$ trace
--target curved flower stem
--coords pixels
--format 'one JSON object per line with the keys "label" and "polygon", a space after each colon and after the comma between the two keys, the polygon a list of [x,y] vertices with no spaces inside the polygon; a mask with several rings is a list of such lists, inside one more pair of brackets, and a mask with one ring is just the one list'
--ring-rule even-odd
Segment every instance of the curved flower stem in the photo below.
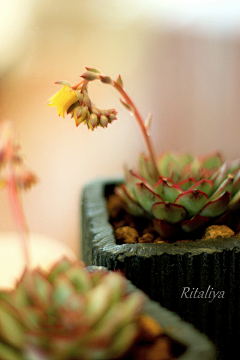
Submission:
{"label": "curved flower stem", "polygon": [[11,205],[14,218],[17,225],[22,244],[23,251],[24,257],[25,265],[28,271],[30,268],[30,259],[28,245],[28,229],[23,210],[21,202],[19,198],[17,187],[14,177],[15,176],[11,176],[8,183],[8,188],[10,203]]}
{"label": "curved flower stem", "polygon": [[152,144],[150,136],[147,133],[147,131],[142,118],[136,107],[131,99],[127,94],[123,88],[115,81],[113,81],[113,86],[122,96],[128,105],[130,105],[133,109],[133,113],[138,123],[141,130],[148,149],[153,167],[154,174],[157,179],[159,174],[158,170],[157,165],[155,152]]}
{"label": "curved flower stem", "polygon": [[85,82],[87,81],[83,80],[77,84],[73,86],[72,87],[73,90],[76,90]]}

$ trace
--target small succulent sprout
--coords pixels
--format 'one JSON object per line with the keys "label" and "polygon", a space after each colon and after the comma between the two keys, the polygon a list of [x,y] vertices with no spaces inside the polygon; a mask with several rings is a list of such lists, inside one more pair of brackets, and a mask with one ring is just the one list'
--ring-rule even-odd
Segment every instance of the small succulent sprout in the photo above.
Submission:
{"label": "small succulent sprout", "polygon": [[45,359],[56,359],[61,360],[84,359],[88,360],[115,359],[121,358],[129,349],[135,341],[139,333],[138,316],[142,312],[145,301],[145,297],[141,292],[127,293],[127,280],[119,273],[103,271],[95,271],[91,273],[85,269],[83,263],[73,262],[65,258],[56,264],[47,272],[36,268],[31,274],[31,282],[29,282],[29,273],[25,272],[11,292],[0,291],[0,358],[8,360]]}
{"label": "small succulent sprout", "polygon": [[142,155],[140,156],[139,167],[139,173],[134,172],[125,168],[125,180],[126,184],[117,192],[124,200],[126,204],[126,208],[131,214],[138,215],[142,212],[153,218],[154,227],[161,237],[166,238],[172,238],[179,237],[181,231],[188,233],[198,231],[218,219],[224,221],[224,215],[229,211],[233,212],[240,209],[240,163],[239,159],[223,163],[220,154],[214,154],[201,158],[199,157],[195,158],[189,154],[164,153],[159,158],[157,163],[160,174],[158,180],[154,176],[153,169],[148,158]]}

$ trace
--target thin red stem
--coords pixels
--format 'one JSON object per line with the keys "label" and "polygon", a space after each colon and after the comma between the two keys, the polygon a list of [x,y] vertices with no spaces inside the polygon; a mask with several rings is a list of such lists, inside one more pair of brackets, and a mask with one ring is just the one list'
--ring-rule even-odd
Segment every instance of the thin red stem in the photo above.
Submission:
{"label": "thin red stem", "polygon": [[8,188],[10,201],[13,213],[18,229],[22,244],[23,251],[24,255],[24,259],[27,269],[30,269],[30,258],[28,248],[28,230],[21,202],[19,198],[17,187],[14,177],[12,176],[8,184]]}
{"label": "thin red stem", "polygon": [[133,113],[137,121],[142,133],[148,149],[151,160],[153,167],[155,177],[158,178],[159,173],[158,170],[157,165],[155,152],[152,144],[151,139],[147,132],[144,122],[140,114],[135,105],[131,99],[122,87],[115,81],[113,81],[113,87],[119,92],[129,106],[130,105],[133,109]]}
{"label": "thin red stem", "polygon": [[73,90],[77,90],[85,81],[86,80],[83,80],[77,84],[73,86],[72,87]]}
{"label": "thin red stem", "polygon": [[[113,87],[119,92],[126,102],[126,103],[132,107],[133,111],[133,113],[137,121],[144,138],[146,145],[148,149],[153,168],[154,177],[158,180],[159,173],[158,171],[156,157],[154,149],[151,140],[150,136],[148,134],[143,120],[135,105],[131,99],[122,87],[115,81],[113,81]],[[76,90],[80,86],[82,85],[82,89],[85,89],[88,83],[88,81],[87,80],[83,80],[83,81],[72,87],[72,88]]]}

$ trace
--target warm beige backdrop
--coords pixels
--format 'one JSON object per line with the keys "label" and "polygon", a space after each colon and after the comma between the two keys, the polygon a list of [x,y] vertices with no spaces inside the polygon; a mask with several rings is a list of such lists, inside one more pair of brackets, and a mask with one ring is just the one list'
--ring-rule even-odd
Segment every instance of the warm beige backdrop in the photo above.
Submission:
{"label": "warm beige backdrop", "polygon": [[[121,174],[123,161],[134,166],[138,155],[144,148],[140,134],[134,120],[119,103],[117,94],[108,86],[93,83],[90,89],[91,97],[100,108],[116,108],[119,112],[118,120],[106,129],[98,129],[92,132],[82,125],[76,128],[73,120],[58,118],[55,108],[49,108],[46,104],[49,97],[60,88],[53,82],[57,80],[68,80],[73,84],[77,83],[85,66],[96,67],[106,74],[116,78],[121,73],[124,84],[145,117],[150,110],[154,115],[151,131],[156,150],[190,150],[195,154],[199,153],[206,154],[217,149],[232,159],[240,156],[240,104],[239,100],[240,70],[240,41],[237,17],[240,13],[239,4],[235,8],[216,8],[213,12],[208,5],[197,10],[188,0],[180,7],[172,2],[172,7],[163,3],[162,8],[154,6],[150,12],[149,2],[132,0],[119,2],[74,0],[32,1],[24,0],[25,10],[30,4],[29,15],[22,30],[17,31],[17,20],[23,10],[18,0],[14,10],[11,31],[16,27],[15,35],[3,50],[0,59],[0,119],[13,119],[21,141],[27,164],[36,171],[41,181],[37,186],[23,196],[26,213],[31,230],[44,233],[68,244],[75,252],[79,252],[80,234],[80,192],[86,182],[96,177]],[[0,192],[0,231],[14,229],[8,206],[5,192]],[[1,34],[2,39],[10,35],[6,29]],[[10,18],[11,12],[6,13]]]}

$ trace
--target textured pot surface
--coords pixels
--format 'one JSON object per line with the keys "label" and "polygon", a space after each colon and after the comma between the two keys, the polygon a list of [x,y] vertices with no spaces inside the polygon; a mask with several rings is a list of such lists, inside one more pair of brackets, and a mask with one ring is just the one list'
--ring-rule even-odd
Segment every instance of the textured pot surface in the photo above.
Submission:
{"label": "textured pot surface", "polygon": [[[167,335],[177,343],[181,352],[184,351],[181,355],[176,358],[176,360],[215,360],[215,350],[213,344],[209,341],[207,337],[196,330],[192,325],[185,322],[177,315],[164,308],[154,301],[153,301],[146,297],[146,303],[144,307],[144,313],[150,316],[158,322],[164,329]],[[129,281],[129,292],[141,291],[132,285]],[[101,267],[95,266],[89,266],[88,269],[94,271],[102,268]]]}
{"label": "textured pot surface", "polygon": [[[83,194],[82,225],[82,233],[83,259],[89,265],[93,264],[105,266],[109,269],[121,269],[132,282],[136,286],[146,292],[153,300],[157,301],[163,306],[178,313],[183,319],[193,324],[212,339],[218,347],[224,359],[229,359],[232,354],[237,351],[240,338],[240,240],[236,238],[205,240],[200,240],[189,242],[167,244],[132,244],[116,245],[112,227],[108,221],[108,216],[106,205],[105,193],[109,187],[113,187],[120,180],[106,181],[101,180],[91,183],[85,187]],[[200,298],[196,298],[196,290],[202,293]],[[218,295],[214,298],[213,290]]]}

